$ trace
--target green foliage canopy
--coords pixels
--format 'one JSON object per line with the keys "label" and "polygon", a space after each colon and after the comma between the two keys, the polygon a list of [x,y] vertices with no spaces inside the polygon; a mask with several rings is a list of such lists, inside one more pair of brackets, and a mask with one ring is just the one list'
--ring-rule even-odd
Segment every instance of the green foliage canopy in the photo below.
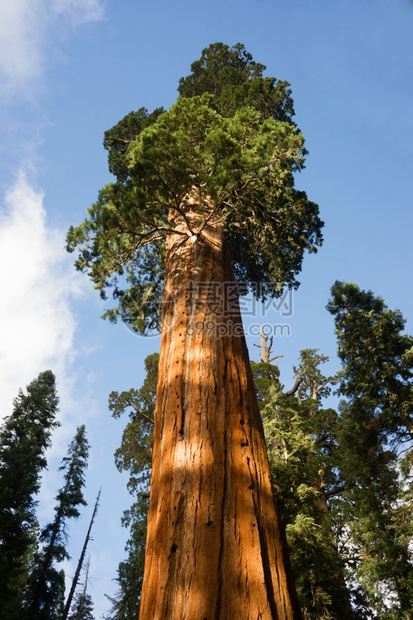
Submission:
{"label": "green foliage canopy", "polygon": [[[111,287],[119,305],[105,314],[110,320],[120,317],[142,332],[160,324],[159,305],[164,279],[166,237],[175,231],[174,224],[176,217],[183,217],[188,227],[188,236],[199,235],[216,214],[224,224],[225,234],[231,250],[236,278],[252,283],[262,283],[259,289],[251,285],[258,297],[279,296],[284,286],[298,287],[297,276],[306,250],[314,252],[322,240],[318,207],[307,199],[306,193],[295,189],[293,172],[304,167],[304,138],[290,118],[294,112],[287,84],[262,76],[263,66],[255,64],[241,45],[230,48],[217,43],[204,51],[200,64],[193,65],[193,74],[180,82],[180,96],[166,113],[158,109],[150,115],[144,110],[126,118],[105,136],[105,144],[109,150],[109,166],[118,179],[102,189],[96,203],[88,210],[89,216],[79,227],[69,229],[68,251],[81,250],[75,266],[79,269],[87,271],[102,295]],[[187,217],[195,211],[195,219]]]}

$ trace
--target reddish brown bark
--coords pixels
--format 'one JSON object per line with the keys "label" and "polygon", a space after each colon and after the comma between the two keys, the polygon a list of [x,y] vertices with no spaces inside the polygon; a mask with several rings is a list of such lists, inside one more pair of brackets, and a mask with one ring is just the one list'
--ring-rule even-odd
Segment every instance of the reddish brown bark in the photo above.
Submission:
{"label": "reddish brown bark", "polygon": [[[282,530],[274,503],[263,433],[244,336],[237,302],[231,306],[231,316],[215,315],[209,299],[213,289],[218,305],[225,306],[225,287],[212,285],[206,290],[196,290],[199,283],[223,283],[233,281],[231,261],[221,225],[204,228],[200,236],[173,235],[168,239],[164,301],[164,310],[154,435],[154,446],[145,569],[139,620],[170,619],[179,620],[294,619],[301,618]],[[174,229],[188,230],[181,219],[174,222]]]}

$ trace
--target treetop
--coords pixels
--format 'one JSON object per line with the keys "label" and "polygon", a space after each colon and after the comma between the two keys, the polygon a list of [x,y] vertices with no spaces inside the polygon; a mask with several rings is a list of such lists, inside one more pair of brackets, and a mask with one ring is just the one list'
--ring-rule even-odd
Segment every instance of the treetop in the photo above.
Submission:
{"label": "treetop", "polygon": [[258,110],[262,119],[270,117],[294,125],[292,118],[294,114],[293,102],[289,83],[285,81],[280,81],[273,77],[263,77],[266,66],[253,60],[252,55],[246,51],[244,45],[238,43],[232,47],[219,42],[210,45],[202,51],[201,58],[191,64],[191,73],[186,77],[182,77],[179,82],[178,93],[183,97],[192,97],[210,93],[214,95],[219,112],[224,116],[232,116],[239,107],[250,105]]}

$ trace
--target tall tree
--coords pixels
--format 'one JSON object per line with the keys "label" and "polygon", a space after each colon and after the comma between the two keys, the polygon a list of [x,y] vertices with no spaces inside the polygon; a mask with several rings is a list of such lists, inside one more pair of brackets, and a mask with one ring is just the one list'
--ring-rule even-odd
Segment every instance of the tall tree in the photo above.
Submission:
{"label": "tall tree", "polygon": [[67,529],[67,520],[72,518],[76,519],[80,516],[79,507],[86,504],[83,494],[89,449],[89,444],[86,438],[85,424],[77,428],[75,436],[69,446],[67,455],[63,459],[59,470],[64,472],[64,486],[60,489],[56,498],[55,519],[41,531],[40,542],[44,545],[37,557],[37,565],[31,577],[30,596],[28,607],[31,619],[47,620],[60,619],[64,609],[64,572],[58,569],[55,565],[70,557],[67,551],[68,534]]}
{"label": "tall tree", "polygon": [[45,371],[27,386],[27,393],[20,392],[15,400],[12,414],[5,418],[0,434],[0,617],[5,618],[17,617],[24,603],[25,587],[21,580],[22,574],[27,573],[25,566],[27,557],[35,542],[37,529],[35,511],[37,503],[35,498],[40,486],[42,469],[46,466],[45,450],[51,445],[51,433],[59,424],[56,418],[58,410],[58,399],[56,391],[55,378],[51,371]]}
{"label": "tall tree", "polygon": [[107,314],[114,321],[119,315],[140,331],[160,323],[159,296],[163,287],[162,334],[155,418],[150,507],[140,618],[239,617],[300,618],[285,542],[273,498],[263,433],[240,316],[236,279],[248,280],[257,298],[279,295],[284,286],[295,287],[305,250],[314,251],[321,241],[318,207],[294,187],[293,172],[304,167],[304,139],[292,120],[292,101],[287,85],[262,75],[265,66],[256,64],[240,44],[232,48],[218,43],[205,50],[189,78],[180,80],[180,96],[175,104],[134,137],[123,156],[129,173],[103,188],[85,223],[68,233],[68,250],[80,249],[77,268],[87,270],[100,291],[114,285],[114,295],[121,303]]}
{"label": "tall tree", "polygon": [[410,547],[413,531],[408,515],[412,512],[411,496],[406,481],[411,483],[413,454],[411,447],[413,403],[413,338],[404,332],[405,321],[399,310],[390,310],[382,299],[371,292],[361,290],[357,284],[337,282],[332,286],[332,297],[327,307],[335,318],[338,341],[338,353],[343,362],[343,378],[340,388],[341,394],[348,399],[342,406],[341,423],[341,445],[347,457],[342,465],[346,478],[346,491],[349,501],[346,507],[352,546],[352,566],[367,596],[369,604],[378,618],[411,618],[413,613],[413,566]]}

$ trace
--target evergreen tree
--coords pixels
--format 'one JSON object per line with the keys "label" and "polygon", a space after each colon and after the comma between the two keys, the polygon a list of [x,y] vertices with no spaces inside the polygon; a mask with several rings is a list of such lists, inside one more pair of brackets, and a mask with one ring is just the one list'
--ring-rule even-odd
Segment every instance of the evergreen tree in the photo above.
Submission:
{"label": "evergreen tree", "polygon": [[411,618],[413,613],[413,565],[410,546],[412,538],[411,503],[412,450],[411,445],[413,401],[413,338],[403,332],[405,321],[398,310],[390,310],[381,298],[368,291],[363,291],[355,284],[336,282],[332,288],[332,298],[327,307],[335,318],[338,341],[338,353],[343,362],[343,377],[339,392],[348,399],[341,405],[340,443],[345,457],[342,467],[346,480],[346,521],[350,538],[347,548],[347,560],[363,589],[369,605],[377,618]]}
{"label": "evergreen tree", "polygon": [[159,354],[153,353],[145,359],[146,376],[141,389],[121,393],[111,392],[109,399],[109,408],[113,413],[113,417],[118,418],[129,409],[129,421],[124,430],[121,445],[115,452],[115,462],[119,471],[129,471],[128,490],[135,499],[130,509],[125,511],[122,521],[124,526],[130,528],[130,537],[126,545],[127,559],[119,564],[117,579],[119,589],[115,596],[111,598],[112,608],[110,618],[114,620],[132,620],[138,616],[143,577],[149,501],[149,486],[153,446],[153,431],[156,388],[158,373]]}
{"label": "evergreen tree", "polygon": [[147,484],[150,478],[153,443],[153,433],[156,387],[158,376],[159,353],[154,353],[146,357],[145,362],[146,377],[140,390],[130,390],[122,393],[112,392],[109,397],[109,409],[116,420],[125,412],[129,410],[129,421],[123,432],[121,446],[115,451],[115,462],[119,471],[129,471],[129,479],[127,484],[129,492],[134,496],[139,491],[146,493],[148,489]]}
{"label": "evergreen tree", "polygon": [[30,596],[28,607],[31,619],[45,620],[60,619],[64,609],[64,572],[56,567],[57,564],[70,557],[67,551],[68,534],[67,529],[67,520],[72,518],[76,519],[80,516],[79,505],[86,505],[83,495],[83,491],[89,448],[84,425],[78,427],[75,436],[69,446],[67,455],[63,459],[59,471],[63,471],[65,484],[59,491],[56,498],[55,519],[41,531],[40,540],[43,547],[37,558],[37,565],[30,579]]}
{"label": "evergreen tree", "polygon": [[119,563],[116,580],[118,587],[116,594],[112,597],[107,596],[112,606],[106,620],[134,620],[138,617],[144,569],[146,534],[147,536],[147,519],[149,504],[149,498],[148,494],[139,493],[137,501],[135,501],[130,510],[126,511],[122,520],[124,527],[130,527],[130,535],[126,545],[127,558]]}
{"label": "evergreen tree", "polygon": [[88,594],[78,593],[75,597],[73,608],[68,620],[95,620],[95,616],[93,614],[93,602],[91,596]]}
{"label": "evergreen tree", "polygon": [[104,187],[84,223],[68,233],[68,250],[80,249],[77,267],[88,272],[101,293],[113,285],[118,306],[106,314],[113,320],[120,316],[140,332],[159,324],[162,289],[162,337],[154,432],[154,449],[145,569],[140,612],[142,620],[168,614],[180,620],[190,616],[233,618],[247,610],[250,615],[300,617],[286,546],[271,492],[268,461],[239,309],[236,279],[260,284],[250,286],[259,299],[280,294],[285,286],[295,287],[305,251],[313,252],[322,241],[318,207],[294,187],[294,172],[304,167],[304,139],[292,120],[292,104],[288,87],[262,75],[265,66],[256,64],[240,44],[232,48],[217,43],[204,51],[188,79],[181,80],[179,100],[133,138],[123,155],[114,147],[127,166],[129,174]]}
{"label": "evergreen tree", "polygon": [[[345,584],[343,566],[338,550],[335,534],[336,526],[331,503],[340,495],[344,488],[335,466],[335,459],[339,450],[337,435],[338,415],[333,409],[322,409],[322,399],[328,395],[337,378],[324,376],[319,366],[329,359],[316,350],[308,349],[301,352],[294,388],[284,392],[279,380],[279,369],[268,362],[252,363],[253,370],[260,401],[275,492],[286,532],[300,602],[305,620],[338,619],[347,620],[353,617],[349,593]],[[271,359],[270,347],[266,347],[262,334],[262,359]]]}
{"label": "evergreen tree", "polygon": [[35,498],[40,486],[42,469],[46,467],[45,451],[51,445],[51,433],[59,424],[56,418],[58,410],[58,398],[56,392],[55,377],[51,371],[45,371],[27,386],[27,393],[20,392],[15,400],[12,414],[5,418],[0,434],[0,617],[6,619],[19,617],[26,593],[25,582],[28,572],[27,563],[33,552],[37,533],[35,512],[37,503]]}

